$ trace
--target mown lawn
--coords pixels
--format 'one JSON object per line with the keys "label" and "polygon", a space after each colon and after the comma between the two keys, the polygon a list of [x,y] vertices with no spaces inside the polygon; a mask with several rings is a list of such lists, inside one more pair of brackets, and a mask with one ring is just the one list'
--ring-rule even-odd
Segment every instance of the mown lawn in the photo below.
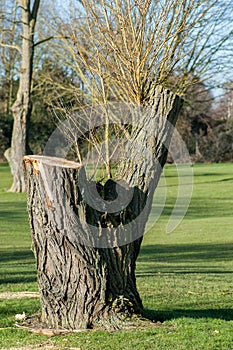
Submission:
{"label": "mown lawn", "polygon": [[[146,233],[137,266],[137,276],[138,286],[145,308],[145,315],[155,321],[153,327],[137,330],[113,332],[93,331],[51,338],[33,334],[15,327],[14,314],[24,312],[28,315],[35,313],[39,308],[39,300],[25,298],[12,300],[0,299],[0,348],[5,349],[16,347],[28,349],[44,348],[65,349],[73,348],[85,350],[110,349],[135,349],[176,350],[189,349],[198,350],[233,349],[233,221],[233,164],[203,164],[194,166],[194,186],[191,203],[187,213],[181,224],[172,233],[166,233],[166,227],[177,197],[177,174],[174,166],[167,166],[165,170],[167,195],[165,209],[156,224]],[[37,291],[35,263],[31,247],[30,233],[26,209],[26,196],[22,194],[12,194],[5,191],[10,185],[11,180],[9,169],[5,164],[0,164],[0,292]],[[153,223],[153,216],[149,222]]]}

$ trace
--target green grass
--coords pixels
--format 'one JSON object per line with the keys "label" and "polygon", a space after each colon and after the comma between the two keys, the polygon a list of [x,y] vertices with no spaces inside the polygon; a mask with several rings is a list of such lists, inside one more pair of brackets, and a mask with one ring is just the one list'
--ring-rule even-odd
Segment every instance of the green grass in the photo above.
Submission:
{"label": "green grass", "polygon": [[[29,332],[14,328],[14,314],[24,312],[29,315],[39,310],[39,301],[34,299],[0,300],[0,348],[5,349],[12,347],[26,347],[40,345],[45,347],[54,346],[58,349],[79,348],[83,350],[112,349],[127,349],[184,350],[189,349],[198,350],[233,349],[233,231],[233,164],[203,164],[194,166],[194,187],[191,203],[187,213],[181,224],[172,233],[166,233],[166,227],[177,196],[177,174],[174,166],[166,166],[167,197],[166,205],[161,216],[154,226],[145,235],[137,266],[137,278],[138,286],[145,308],[145,316],[155,320],[154,327],[138,330],[124,331],[111,333],[96,331],[84,332],[74,335],[50,338],[43,336],[30,334]],[[11,180],[8,167],[4,164],[0,164],[0,267],[1,277],[0,292],[13,291],[37,291],[35,263],[31,248],[30,233],[26,208],[26,196],[22,194],[15,194],[4,192],[10,185]]]}
{"label": "green grass", "polygon": [[26,195],[6,192],[9,187],[10,189],[11,181],[11,176],[9,171],[9,167],[5,164],[0,164],[0,292],[5,291],[21,291],[37,289],[36,280],[34,256],[30,248],[31,244],[30,230],[29,225],[28,216],[26,208]]}

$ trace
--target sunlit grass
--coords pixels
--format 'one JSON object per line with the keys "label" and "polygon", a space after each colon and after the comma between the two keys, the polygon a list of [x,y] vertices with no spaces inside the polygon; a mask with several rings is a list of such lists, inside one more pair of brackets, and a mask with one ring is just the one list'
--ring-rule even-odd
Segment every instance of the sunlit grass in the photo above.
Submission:
{"label": "sunlit grass", "polygon": [[[144,329],[111,333],[94,331],[61,337],[48,338],[44,336],[32,335],[26,331],[14,329],[14,314],[24,312],[29,315],[39,310],[39,300],[29,299],[10,300],[0,299],[0,329],[0,347],[4,349],[29,345],[56,346],[58,350],[73,347],[84,349],[133,349],[180,350],[184,349],[203,350],[229,350],[233,348],[233,302],[233,231],[233,164],[204,164],[194,166],[194,186],[191,203],[186,215],[181,224],[171,233],[166,233],[166,228],[177,194],[177,174],[174,166],[167,166],[165,170],[167,189],[166,205],[162,214],[155,224],[145,235],[137,266],[137,283],[145,308],[145,316],[155,320],[154,327]],[[0,165],[0,264],[1,279],[0,292],[37,290],[35,261],[31,248],[30,232],[26,207],[26,195],[8,193],[4,190],[9,188],[11,180],[8,166]]]}

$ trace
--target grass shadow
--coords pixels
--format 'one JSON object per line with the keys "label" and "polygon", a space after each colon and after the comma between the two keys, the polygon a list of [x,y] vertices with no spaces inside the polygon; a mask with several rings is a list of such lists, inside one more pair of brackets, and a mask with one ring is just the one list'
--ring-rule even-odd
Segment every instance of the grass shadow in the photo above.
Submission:
{"label": "grass shadow", "polygon": [[[211,198],[203,200],[203,198],[192,198],[191,205],[187,209],[187,215],[189,219],[196,219],[215,218],[217,217],[222,218],[226,218],[232,215],[233,206],[232,203],[232,197],[230,194],[229,197],[225,197],[224,199],[220,199],[216,197]],[[163,217],[170,217],[176,201],[176,197],[170,196],[163,209],[162,214]],[[213,202],[214,204],[214,210],[213,207]],[[182,207],[179,208],[182,209]]]}
{"label": "grass shadow", "polygon": [[17,264],[21,261],[23,260],[23,263],[30,263],[35,260],[35,259],[34,255],[32,251],[28,249],[29,250],[22,250],[18,249],[20,250],[15,250],[9,251],[11,250],[4,251],[6,250],[0,250],[0,264],[4,263],[15,262],[15,264]]}
{"label": "grass shadow", "polygon": [[20,219],[24,218],[25,220],[27,217],[27,210],[26,203],[23,201],[17,201],[16,203],[14,202],[6,202],[0,203],[0,221],[3,220],[12,223],[12,221],[18,223]]}
{"label": "grass shadow", "polygon": [[204,318],[219,319],[227,321],[232,321],[233,319],[233,309],[195,309],[185,310],[179,309],[169,310],[157,310],[145,309],[143,314],[143,318],[144,317],[154,322],[163,322],[168,321],[179,318],[188,318],[197,319]]}
{"label": "grass shadow", "polygon": [[11,284],[36,282],[37,279],[36,276],[35,258],[32,251],[28,250],[4,251],[0,250],[0,265],[1,269],[0,280],[0,284]]}
{"label": "grass shadow", "polygon": [[[164,273],[206,273],[204,274],[213,273],[233,273],[233,268],[232,264],[233,256],[233,244],[228,243],[226,244],[173,244],[169,245],[165,244],[142,246],[138,260],[141,265],[139,270],[139,275],[151,275],[159,273],[157,272]],[[226,269],[226,266],[221,266],[221,261],[229,262],[229,268]]]}

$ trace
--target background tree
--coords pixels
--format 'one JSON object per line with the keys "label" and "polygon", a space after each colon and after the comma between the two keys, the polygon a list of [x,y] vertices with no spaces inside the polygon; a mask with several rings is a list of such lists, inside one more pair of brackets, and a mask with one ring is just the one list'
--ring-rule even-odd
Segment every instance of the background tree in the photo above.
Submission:
{"label": "background tree", "polygon": [[7,10],[3,11],[4,4],[0,1],[0,146],[0,159],[3,159],[4,152],[10,145],[12,130],[12,122],[13,120],[10,108],[16,95],[18,82],[17,69],[19,69],[18,63],[19,59],[19,51],[11,49],[15,43],[18,29],[16,25],[17,14],[15,10],[15,1],[9,1],[7,5]]}
{"label": "background tree", "polygon": [[224,84],[221,96],[218,100],[217,102],[218,102],[216,106],[214,115],[216,116],[214,117],[219,119],[224,118],[233,118],[233,85],[232,81],[230,81],[225,84]]}
{"label": "background tree", "polygon": [[[46,22],[51,22],[52,26],[53,14],[52,4],[44,4],[40,10],[40,16],[37,20],[37,33],[33,37],[33,73],[31,77],[30,90],[31,107],[34,106],[28,115],[27,122],[27,126],[26,149],[37,153],[42,151],[50,135],[55,124],[51,109],[59,106],[61,99],[64,105],[71,105],[74,98],[73,94],[75,81],[72,77],[71,68],[70,70],[61,57],[59,60],[55,51],[50,50],[51,44],[51,39],[54,43],[54,47],[59,50],[59,45],[55,42],[61,40],[53,31],[52,35],[47,29]],[[10,0],[6,5],[5,0],[1,0],[0,5],[0,23],[1,27],[0,52],[2,59],[0,63],[1,84],[0,91],[0,110],[1,118],[0,122],[1,136],[1,152],[0,157],[3,158],[3,153],[10,145],[12,137],[12,112],[11,107],[17,96],[17,90],[19,90],[19,80],[21,72],[21,61],[22,31],[21,8],[19,3],[15,0]],[[5,154],[10,160],[10,149]],[[19,170],[23,166],[19,158]],[[19,149],[25,143],[21,141],[21,146],[17,145]],[[33,10],[33,5],[31,1],[30,9]],[[20,142],[20,138],[16,138],[16,142]],[[19,153],[25,154],[24,150]],[[11,190],[14,190],[14,183]]]}
{"label": "background tree", "polygon": [[[21,20],[20,20],[22,31],[22,36],[20,46],[11,46],[20,52],[21,56],[21,63],[19,79],[19,86],[16,99],[11,109],[14,117],[14,122],[11,143],[11,147],[5,154],[6,158],[8,159],[13,177],[13,183],[10,190],[16,192],[25,191],[25,180],[22,162],[22,158],[28,151],[28,126],[32,109],[31,91],[33,64],[34,50],[34,39],[36,22],[40,3],[40,0],[36,0],[32,2],[29,0],[17,0],[21,13]],[[8,45],[3,38],[2,46],[6,46]]]}
{"label": "background tree", "polygon": [[232,161],[233,157],[233,119],[231,115],[232,109],[232,93],[231,88],[232,84],[230,80],[225,86],[225,90],[221,90],[222,95],[216,102],[212,110],[212,117],[210,121],[210,127],[208,135],[205,140],[201,139],[201,145],[203,152],[204,159],[208,161],[221,162],[228,161]]}
{"label": "background tree", "polygon": [[19,50],[13,49],[19,35],[18,31],[18,27],[16,24],[18,16],[16,9],[16,1],[10,1],[5,12],[3,10],[3,3],[0,4],[0,30],[1,34],[0,43],[0,54],[1,58],[0,62],[1,90],[1,100],[4,104],[1,110],[3,114],[9,115],[11,106],[13,102],[13,98],[15,97],[15,80],[17,80],[17,71],[19,68],[18,62],[19,60]]}
{"label": "background tree", "polygon": [[[66,139],[75,143],[79,163],[48,157],[33,156],[24,158],[30,178],[28,195],[31,226],[36,255],[42,306],[42,320],[48,327],[85,328],[101,325],[107,327],[119,327],[133,318],[134,313],[142,313],[142,303],[136,287],[135,267],[154,192],[167,156],[167,150],[181,105],[181,98],[193,84],[197,82],[196,77],[207,73],[210,62],[215,59],[216,52],[221,49],[225,39],[217,37],[217,29],[226,8],[219,7],[223,2],[213,0],[139,1],[124,0],[105,1],[83,0],[79,5],[70,7],[70,14],[60,22],[58,34],[62,36],[65,51],[73,60],[73,68],[83,85],[76,88],[77,106],[82,99],[83,107],[79,109],[78,120],[73,113],[65,108],[63,117],[67,117],[67,123],[62,123],[57,135],[59,141]],[[86,141],[101,157],[105,167],[105,178],[98,182],[89,177],[85,167],[86,150],[80,149],[80,139]],[[102,199],[105,206],[114,201],[122,191],[124,199],[128,192],[133,193],[131,202],[124,208],[109,212],[100,205]],[[121,133],[124,153],[113,163],[111,147],[114,130],[116,138]],[[92,123],[91,116],[99,112],[102,122],[101,127],[96,127],[85,128]],[[124,102],[128,107],[122,111],[114,108],[113,102]],[[87,204],[90,197],[97,208]],[[47,147],[47,155],[51,155],[51,148]]]}
{"label": "background tree", "polygon": [[213,112],[213,108],[214,98],[212,93],[207,86],[196,78],[196,83],[190,86],[185,94],[184,99],[185,100],[180,117],[177,124],[177,128],[182,136],[182,138],[185,142],[191,155],[193,155],[193,161],[203,161],[203,158],[201,146],[201,142],[211,129],[212,125]]}

